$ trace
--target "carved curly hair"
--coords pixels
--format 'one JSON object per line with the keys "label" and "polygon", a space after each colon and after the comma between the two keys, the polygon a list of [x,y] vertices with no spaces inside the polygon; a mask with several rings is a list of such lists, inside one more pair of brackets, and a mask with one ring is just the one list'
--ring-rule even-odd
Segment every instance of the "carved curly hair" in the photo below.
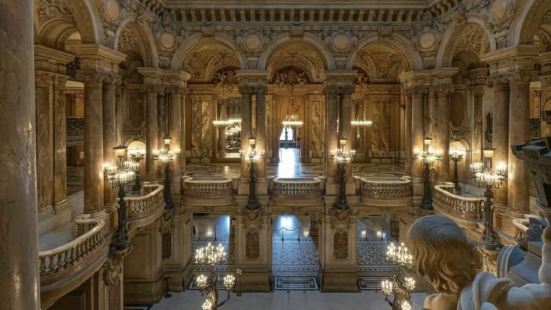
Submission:
{"label": "carved curly hair", "polygon": [[474,242],[470,241],[460,227],[449,218],[435,215],[431,215],[417,219],[410,228],[407,237],[407,244],[411,251],[419,274],[429,281],[438,292],[447,294],[458,293],[465,287],[469,285],[480,270],[482,266],[482,260]]}

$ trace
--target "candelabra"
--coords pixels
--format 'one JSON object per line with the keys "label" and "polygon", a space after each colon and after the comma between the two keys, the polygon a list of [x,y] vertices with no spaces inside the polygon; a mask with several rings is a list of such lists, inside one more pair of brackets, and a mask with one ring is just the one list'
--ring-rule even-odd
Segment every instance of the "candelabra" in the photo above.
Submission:
{"label": "candelabra", "polygon": [[454,188],[455,192],[459,194],[461,191],[461,186],[459,185],[458,176],[458,162],[460,162],[463,158],[465,154],[465,150],[461,149],[451,149],[449,155],[454,164],[454,180],[453,178]]}
{"label": "candelabra", "polygon": [[195,281],[202,293],[206,298],[202,306],[202,310],[215,310],[224,305],[230,298],[230,292],[235,288],[236,279],[233,274],[228,274],[223,277],[223,282],[227,295],[226,299],[220,302],[219,301],[218,283],[221,276],[213,270],[215,266],[224,260],[226,253],[222,245],[215,246],[210,243],[206,246],[196,249],[195,254],[195,260],[198,265],[207,265],[207,274],[199,274],[195,279]]}
{"label": "candelabra", "polygon": [[165,203],[165,208],[170,209],[173,207],[171,191],[171,177],[170,173],[172,164],[179,153],[178,149],[177,151],[170,150],[171,137],[166,137],[163,139],[164,143],[164,148],[161,150],[157,150],[153,152],[154,160],[160,162],[164,172],[164,186],[163,195]]}
{"label": "candelabra", "polygon": [[127,184],[133,181],[135,177],[135,171],[126,168],[129,164],[125,161],[127,149],[125,146],[118,146],[114,148],[117,164],[105,163],[104,166],[104,177],[114,188],[118,188],[118,225],[115,237],[116,242],[112,245],[116,248],[120,250],[128,248],[128,240],[126,222],[127,224],[127,214],[125,196],[126,198],[126,188]]}
{"label": "candelabra", "polygon": [[438,163],[441,158],[441,154],[432,150],[431,146],[432,142],[432,138],[424,138],[423,152],[416,154],[417,158],[422,162],[423,170],[423,179],[424,189],[421,207],[427,210],[432,210],[432,192],[431,181],[432,177],[436,172]]}
{"label": "candelabra", "polygon": [[140,189],[141,189],[139,169],[140,163],[145,157],[146,151],[142,148],[135,147],[137,148],[132,148],[128,149],[128,155],[129,161],[125,162],[127,170],[128,168],[135,172],[135,178],[134,183],[132,188],[132,192],[139,193]]}
{"label": "candelabra", "polygon": [[348,206],[346,194],[346,164],[351,161],[355,154],[355,150],[346,151],[345,149],[347,141],[346,139],[339,139],[339,148],[335,151],[331,153],[331,157],[336,161],[337,165],[337,175],[339,186],[337,201],[335,202],[334,207],[339,210],[344,210],[348,209]]}
{"label": "candelabra", "polygon": [[413,268],[413,257],[406,246],[402,242],[398,247],[394,243],[390,243],[387,249],[386,257],[388,261],[398,265],[398,269],[392,276],[390,280],[386,279],[381,282],[382,291],[385,296],[385,300],[390,305],[393,310],[412,310],[411,299],[411,293],[415,288],[415,280],[405,273]]}
{"label": "candelabra", "polygon": [[252,136],[249,140],[250,149],[245,155],[245,159],[247,160],[249,168],[249,187],[248,200],[246,208],[250,210],[256,210],[260,208],[260,204],[256,195],[256,161],[259,157],[258,151],[256,149],[256,139]]}
{"label": "candelabra", "polygon": [[471,169],[476,183],[485,188],[484,194],[485,198],[484,207],[484,228],[482,238],[482,243],[486,249],[495,249],[499,246],[497,242],[497,235],[493,227],[493,220],[494,204],[493,206],[494,191],[500,189],[507,178],[507,171],[505,163],[499,163],[494,170],[493,163],[494,149],[490,148],[485,148],[483,151],[483,162],[475,162],[471,164]]}

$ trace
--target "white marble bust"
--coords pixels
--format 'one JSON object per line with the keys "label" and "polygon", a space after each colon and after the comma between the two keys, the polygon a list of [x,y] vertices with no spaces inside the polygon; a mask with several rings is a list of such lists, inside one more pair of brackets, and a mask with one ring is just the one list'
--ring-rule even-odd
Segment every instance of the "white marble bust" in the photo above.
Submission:
{"label": "white marble bust", "polygon": [[469,241],[461,228],[450,219],[442,216],[431,215],[418,219],[409,230],[407,243],[413,254],[417,270],[435,289],[439,293],[426,297],[423,308],[434,310],[445,310],[449,309],[466,310],[494,309],[505,310],[513,309],[518,310],[522,309],[547,310],[551,309],[551,229],[547,228],[543,233],[544,246],[542,256],[542,266],[539,272],[539,277],[541,284],[529,284],[519,288],[514,287],[509,279],[499,279],[490,273],[479,272],[482,265],[480,257],[475,244]]}

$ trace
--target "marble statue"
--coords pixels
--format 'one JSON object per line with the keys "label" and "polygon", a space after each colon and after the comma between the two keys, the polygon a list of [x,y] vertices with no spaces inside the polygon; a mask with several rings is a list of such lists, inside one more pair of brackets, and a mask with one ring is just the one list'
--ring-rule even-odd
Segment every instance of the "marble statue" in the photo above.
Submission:
{"label": "marble statue", "polygon": [[441,216],[431,215],[416,220],[408,232],[407,241],[408,245],[411,250],[418,273],[422,276],[433,286],[437,293],[429,296],[425,299],[424,309],[445,310],[449,309],[466,310],[484,310],[497,309],[501,310],[518,309],[527,309],[538,310],[551,309],[551,273],[549,269],[551,265],[551,228],[546,228],[542,237],[544,241],[542,257],[542,265],[539,272],[540,284],[528,284],[521,287],[513,287],[512,280],[505,278],[496,278],[493,274],[485,272],[479,272],[482,266],[481,257],[474,242],[470,241],[460,227],[451,219]]}

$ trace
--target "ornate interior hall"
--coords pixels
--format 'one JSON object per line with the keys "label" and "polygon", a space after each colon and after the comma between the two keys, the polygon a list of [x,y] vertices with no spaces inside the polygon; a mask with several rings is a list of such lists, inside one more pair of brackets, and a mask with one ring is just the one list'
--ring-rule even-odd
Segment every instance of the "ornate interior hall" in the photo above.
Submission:
{"label": "ornate interior hall", "polygon": [[486,309],[549,309],[551,294],[551,0],[0,0],[0,310],[320,309],[465,310]]}

